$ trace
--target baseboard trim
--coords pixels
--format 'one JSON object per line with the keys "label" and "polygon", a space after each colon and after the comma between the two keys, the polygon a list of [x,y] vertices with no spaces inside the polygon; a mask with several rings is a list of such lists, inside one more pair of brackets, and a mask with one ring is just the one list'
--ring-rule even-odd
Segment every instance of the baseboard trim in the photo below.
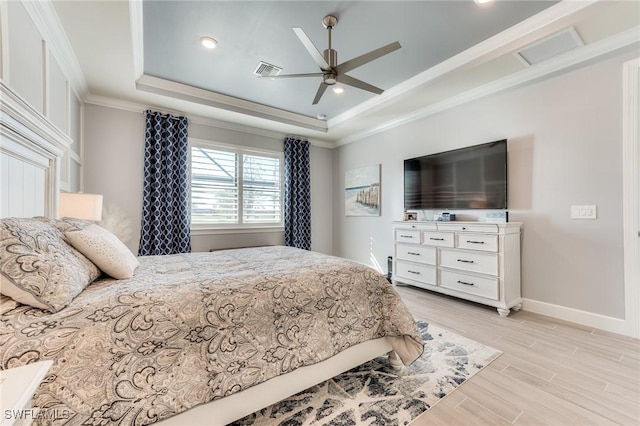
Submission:
{"label": "baseboard trim", "polygon": [[530,299],[523,298],[523,305],[522,309],[531,312],[552,317],[586,326],[591,327],[618,334],[625,335],[629,335],[624,319],[616,318],[563,306],[548,303]]}

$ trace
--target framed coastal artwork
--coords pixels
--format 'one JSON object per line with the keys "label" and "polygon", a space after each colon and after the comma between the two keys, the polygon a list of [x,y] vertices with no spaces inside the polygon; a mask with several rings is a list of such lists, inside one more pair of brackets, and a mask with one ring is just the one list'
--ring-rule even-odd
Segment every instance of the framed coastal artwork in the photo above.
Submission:
{"label": "framed coastal artwork", "polygon": [[346,171],[345,176],[345,216],[380,216],[380,176],[381,164]]}

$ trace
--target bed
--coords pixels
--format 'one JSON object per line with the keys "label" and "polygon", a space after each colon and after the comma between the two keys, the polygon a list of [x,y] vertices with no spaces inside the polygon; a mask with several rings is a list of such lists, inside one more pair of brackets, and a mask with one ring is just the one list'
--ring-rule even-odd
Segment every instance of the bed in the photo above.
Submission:
{"label": "bed", "polygon": [[[111,262],[87,258],[89,243],[82,254],[69,241],[70,233],[81,231],[92,237],[88,224],[49,219],[56,216],[64,154],[72,141],[0,81],[0,153],[2,168],[0,214],[3,232],[1,247],[7,247],[11,237],[29,241],[50,257],[41,262],[15,260],[26,253],[19,243],[10,255],[2,252],[2,294],[0,298],[0,369],[7,369],[48,359],[54,363],[34,396],[33,405],[56,415],[36,423],[105,425],[110,424],[223,425],[388,352],[395,366],[410,362],[422,353],[422,343],[415,324],[403,303],[381,274],[365,266],[339,258],[285,247],[270,247],[136,259],[129,251]],[[44,275],[47,264],[55,280],[44,279],[25,293],[7,283],[12,271],[9,265]],[[44,291],[37,286],[54,281],[62,286]],[[44,302],[34,296],[38,291],[49,296]]]}
{"label": "bed", "polygon": [[[0,307],[0,362],[3,369],[43,360],[52,360],[54,364],[33,398],[33,406],[68,414],[65,418],[49,419],[51,424],[148,424],[165,420],[163,424],[225,424],[391,349],[407,365],[422,353],[422,344],[415,322],[391,285],[381,274],[362,264],[335,257],[288,247],[267,247],[165,256],[150,256],[136,259],[131,278],[114,280],[91,268],[92,259],[85,258],[73,265],[55,246],[77,257],[82,255],[68,242],[75,231],[92,232],[97,225],[85,224],[78,228],[78,220],[2,219],[3,290],[6,295],[7,276],[17,269],[31,271],[41,267],[41,275],[57,276],[72,273],[77,279],[85,267],[89,283],[67,302],[58,300],[58,289],[51,304],[34,307],[4,296]],[[61,262],[62,268],[47,269],[28,250],[29,245],[51,262]],[[30,282],[35,292],[55,294]],[[195,406],[199,409],[179,415]]]}

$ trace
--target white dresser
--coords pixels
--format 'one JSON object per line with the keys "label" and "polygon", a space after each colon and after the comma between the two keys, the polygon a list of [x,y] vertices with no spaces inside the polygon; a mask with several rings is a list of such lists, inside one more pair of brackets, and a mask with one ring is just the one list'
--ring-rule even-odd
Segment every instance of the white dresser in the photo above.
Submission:
{"label": "white dresser", "polygon": [[518,310],[522,307],[520,276],[520,241],[521,223],[514,222],[502,223],[468,222],[426,222],[404,221],[393,223],[394,241],[394,253],[393,278],[394,282],[407,284],[469,300],[497,308],[498,312],[501,316],[507,316],[511,309]]}

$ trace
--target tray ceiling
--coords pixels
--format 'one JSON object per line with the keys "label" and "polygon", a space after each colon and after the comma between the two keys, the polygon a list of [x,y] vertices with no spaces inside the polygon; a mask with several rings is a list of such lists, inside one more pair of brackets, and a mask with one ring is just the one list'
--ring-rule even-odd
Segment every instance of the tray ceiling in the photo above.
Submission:
{"label": "tray ceiling", "polygon": [[[480,6],[471,0],[449,1],[180,1],[76,1],[56,0],[51,3],[88,89],[80,96],[89,102],[135,110],[149,107],[186,114],[217,127],[275,134],[298,134],[333,147],[404,122],[424,116],[505,88],[521,85],[621,50],[639,51],[640,1],[495,1]],[[398,40],[403,48],[347,73],[386,90],[379,96],[348,86],[340,96],[328,90],[318,105],[311,105],[321,78],[271,80],[258,78],[253,73],[260,60],[283,68],[282,74],[316,72],[316,65],[291,28],[301,27],[320,51],[327,47],[327,33],[321,22],[326,14],[335,14],[340,21],[333,31],[333,48],[337,50],[339,63]],[[530,67],[515,53],[570,29],[579,39],[578,47]],[[220,42],[216,50],[206,50],[198,43],[201,36],[211,36]]]}

